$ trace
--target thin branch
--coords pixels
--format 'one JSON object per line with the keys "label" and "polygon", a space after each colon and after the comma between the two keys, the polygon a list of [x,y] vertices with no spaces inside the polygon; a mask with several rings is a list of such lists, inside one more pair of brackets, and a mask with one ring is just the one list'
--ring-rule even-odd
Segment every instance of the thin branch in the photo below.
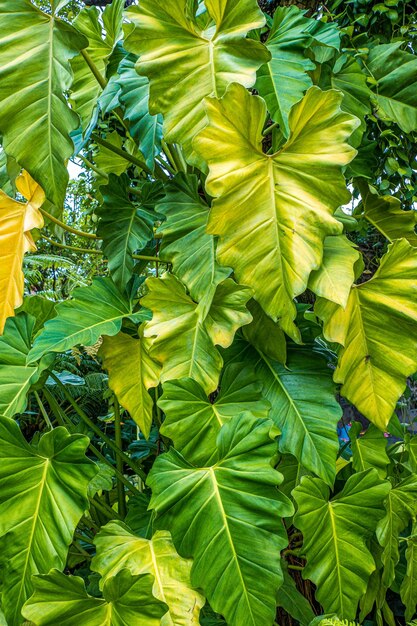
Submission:
{"label": "thin branch", "polygon": [[101,239],[92,233],[87,233],[71,227],[49,213],[44,209],[40,207],[40,212],[48,219],[59,226],[64,230],[80,237],[91,239]]}

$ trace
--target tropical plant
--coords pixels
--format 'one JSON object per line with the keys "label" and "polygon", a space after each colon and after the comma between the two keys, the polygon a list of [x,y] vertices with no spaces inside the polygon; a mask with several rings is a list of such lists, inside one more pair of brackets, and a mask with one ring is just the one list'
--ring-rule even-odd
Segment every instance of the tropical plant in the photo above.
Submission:
{"label": "tropical plant", "polygon": [[416,619],[417,595],[417,254],[417,55],[417,14],[412,0],[308,0],[300,7],[288,2],[245,0],[102,0],[0,0],[0,458],[0,623],[9,626],[145,626],[404,625]]}

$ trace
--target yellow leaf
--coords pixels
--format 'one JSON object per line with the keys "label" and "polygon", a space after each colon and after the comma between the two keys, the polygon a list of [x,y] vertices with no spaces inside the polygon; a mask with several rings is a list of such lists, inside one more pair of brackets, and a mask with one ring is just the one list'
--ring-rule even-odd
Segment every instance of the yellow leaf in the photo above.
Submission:
{"label": "yellow leaf", "polygon": [[41,228],[43,224],[43,217],[39,210],[45,199],[45,194],[41,188],[30,176],[27,172],[23,172],[17,179],[16,184],[18,191],[27,199],[26,203],[18,202],[0,190],[0,301],[1,305],[0,312],[0,333],[3,332],[5,322],[8,317],[14,314],[14,309],[22,304],[24,280],[22,269],[23,255],[28,251],[35,251],[36,247],[30,232],[33,228]]}

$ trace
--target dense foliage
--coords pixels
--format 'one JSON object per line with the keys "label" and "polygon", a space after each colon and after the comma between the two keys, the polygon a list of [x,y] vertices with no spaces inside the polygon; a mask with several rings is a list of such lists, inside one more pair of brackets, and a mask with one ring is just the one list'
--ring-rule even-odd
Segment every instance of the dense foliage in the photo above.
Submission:
{"label": "dense foliage", "polygon": [[0,624],[7,626],[166,626],[405,625],[415,618],[417,597],[417,437],[415,432],[417,351],[417,55],[417,18],[414,0],[334,0],[301,4],[249,0],[159,0],[84,2],[76,0],[0,0],[0,491]]}

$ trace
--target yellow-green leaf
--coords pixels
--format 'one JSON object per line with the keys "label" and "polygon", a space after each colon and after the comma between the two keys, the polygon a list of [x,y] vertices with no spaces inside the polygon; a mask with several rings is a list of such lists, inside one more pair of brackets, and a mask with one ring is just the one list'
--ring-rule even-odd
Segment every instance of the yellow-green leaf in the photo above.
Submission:
{"label": "yellow-green leaf", "polygon": [[135,339],[122,332],[116,335],[104,337],[99,353],[103,360],[103,365],[109,374],[109,386],[115,393],[120,403],[130,414],[133,420],[137,423],[144,435],[148,438],[152,422],[153,401],[148,391],[152,387],[157,387],[161,366],[149,356],[149,339],[142,337]]}
{"label": "yellow-green leaf", "polygon": [[245,38],[247,32],[263,25],[265,20],[255,0],[206,0],[205,5],[207,12],[198,18],[189,10],[191,3],[187,0],[142,0],[139,7],[132,7],[126,14],[136,27],[126,39],[125,46],[127,50],[141,56],[136,66],[139,73],[148,77],[150,81],[150,114],[162,113],[164,117],[164,132],[166,141],[185,143],[190,150],[191,139],[197,131],[203,127],[205,119],[203,101],[205,97],[211,95],[221,98],[230,82],[236,82],[248,87],[254,84],[256,77],[256,70],[269,59],[269,54],[262,43]]}
{"label": "yellow-green leaf", "polygon": [[240,85],[232,84],[222,100],[206,99],[206,108],[210,124],[194,139],[194,147],[199,155],[207,161],[210,170],[206,185],[208,193],[215,198],[211,211],[208,231],[219,236],[217,254],[220,264],[233,267],[238,281],[253,287],[255,298],[274,320],[280,320],[281,327],[293,338],[299,341],[299,334],[293,323],[296,312],[293,298],[306,289],[311,271],[320,267],[323,253],[323,241],[326,236],[340,234],[343,227],[333,215],[336,208],[348,200],[349,196],[341,171],[341,166],[347,164],[355,154],[355,150],[347,144],[346,140],[359,122],[353,116],[340,112],[341,94],[335,91],[324,92],[313,86],[301,101],[293,107],[289,117],[290,136],[286,144],[275,154],[267,155],[262,152],[262,129],[266,115],[266,106],[262,99],[252,95]]}
{"label": "yellow-green leaf", "polygon": [[371,421],[381,429],[385,429],[394,411],[397,401],[405,389],[407,377],[417,370],[417,249],[412,247],[404,238],[391,244],[376,273],[369,281],[353,287],[345,310],[341,307],[325,300],[319,300],[316,305],[316,313],[324,322],[324,333],[327,339],[343,345],[334,377],[336,382],[342,383],[341,393]]}
{"label": "yellow-green leaf", "polygon": [[153,338],[150,355],[163,364],[161,382],[184,377],[190,377],[197,381],[208,394],[214,391],[217,387],[223,360],[216,346],[228,347],[232,342],[237,329],[251,321],[251,316],[245,306],[251,295],[251,290],[246,287],[237,285],[232,279],[227,279],[220,284],[210,299],[205,299],[198,304],[191,299],[182,283],[171,274],[166,273],[160,278],[150,278],[146,281],[150,292],[142,300],[142,304],[153,311],[152,321],[145,323],[144,336]]}
{"label": "yellow-green leaf", "polygon": [[95,540],[97,548],[97,556],[93,559],[92,567],[102,575],[104,581],[115,575],[122,569],[127,568],[132,575],[151,574],[154,578],[153,595],[167,605],[169,610],[163,617],[161,621],[161,626],[198,626],[200,609],[205,604],[205,598],[192,587],[190,577],[192,561],[179,556],[174,546],[169,531],[157,531],[150,540],[135,535],[123,522],[111,521],[101,529]]}
{"label": "yellow-green leaf", "polygon": [[45,199],[45,195],[39,185],[33,181],[26,171],[15,180],[18,191],[28,200],[24,204],[11,198],[0,189],[0,334],[3,330],[6,318],[14,314],[14,309],[22,304],[23,298],[24,279],[22,269],[23,255],[28,251],[36,250],[30,231],[34,228],[39,228],[43,226],[43,218],[39,210]]}

